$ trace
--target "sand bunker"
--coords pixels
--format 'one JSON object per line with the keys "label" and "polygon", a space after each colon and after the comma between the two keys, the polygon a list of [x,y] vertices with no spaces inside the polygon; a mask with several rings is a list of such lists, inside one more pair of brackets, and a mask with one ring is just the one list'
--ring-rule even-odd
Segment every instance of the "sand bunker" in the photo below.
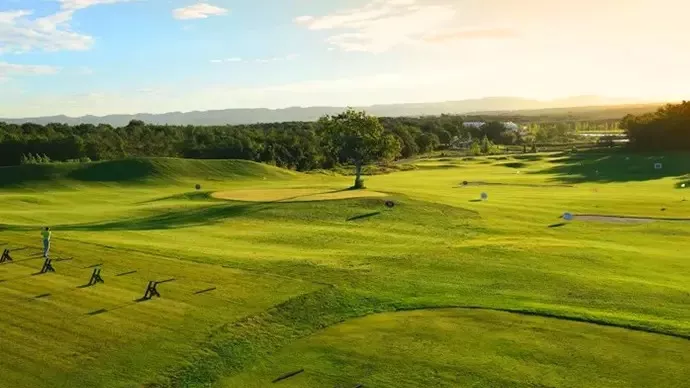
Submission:
{"label": "sand bunker", "polygon": [[262,202],[294,202],[317,201],[359,198],[384,197],[389,195],[385,193],[367,190],[345,190],[311,189],[295,188],[297,189],[247,189],[235,190],[213,193],[213,197],[221,199],[237,201]]}
{"label": "sand bunker", "polygon": [[587,214],[585,215],[575,215],[573,220],[580,221],[605,222],[614,223],[647,223],[657,221],[673,221],[690,222],[690,219],[680,218],[662,218],[646,217],[624,216],[615,216],[599,215]]}

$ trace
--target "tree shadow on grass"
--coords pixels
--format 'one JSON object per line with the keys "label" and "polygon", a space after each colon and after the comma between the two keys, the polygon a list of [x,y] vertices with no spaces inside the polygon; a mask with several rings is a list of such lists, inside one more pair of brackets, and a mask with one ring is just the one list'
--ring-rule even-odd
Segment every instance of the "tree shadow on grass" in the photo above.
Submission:
{"label": "tree shadow on grass", "polygon": [[[556,158],[549,160],[554,166],[529,174],[537,174],[552,175],[551,181],[557,181],[570,184],[591,182],[598,183],[606,183],[655,180],[663,178],[684,176],[690,172],[690,153],[635,153],[613,150],[607,152],[595,151],[572,154],[562,153]],[[656,163],[662,163],[662,169],[655,169]],[[676,186],[680,188],[681,182]]]}
{"label": "tree shadow on grass", "polygon": [[260,203],[255,204],[248,204],[218,205],[188,209],[175,210],[160,214],[138,218],[131,218],[108,222],[73,225],[54,226],[54,230],[75,231],[142,230],[172,229],[207,225],[219,222],[229,218],[237,217],[262,210],[266,208],[268,204]]}
{"label": "tree shadow on grass", "polygon": [[[229,218],[238,217],[270,208],[270,203],[253,203],[251,204],[226,204],[169,211],[164,213],[136,218],[127,218],[114,221],[81,224],[59,225],[54,225],[52,230],[61,231],[123,231],[172,229],[208,225],[220,222]],[[15,231],[26,231],[35,230],[36,226],[10,225],[0,225],[0,230]]]}
{"label": "tree shadow on grass", "polygon": [[190,192],[168,196],[162,197],[140,202],[138,203],[141,204],[155,203],[157,202],[178,200],[197,201],[219,202],[225,200],[213,197],[214,192],[210,191],[200,191],[196,192]]}
{"label": "tree shadow on grass", "polygon": [[543,155],[533,154],[526,154],[522,155],[516,155],[512,157],[515,159],[520,160],[535,161],[539,161],[543,159]]}

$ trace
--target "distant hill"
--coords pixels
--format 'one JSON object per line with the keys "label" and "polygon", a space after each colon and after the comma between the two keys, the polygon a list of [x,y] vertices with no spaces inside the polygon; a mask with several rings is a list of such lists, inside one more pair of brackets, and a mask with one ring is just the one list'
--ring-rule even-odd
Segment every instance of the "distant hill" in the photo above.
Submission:
{"label": "distant hill", "polygon": [[[602,119],[613,119],[622,117],[628,113],[636,114],[654,111],[662,104],[645,104],[623,105],[633,102],[629,100],[609,99],[593,96],[582,96],[558,100],[544,101],[510,97],[497,97],[447,102],[376,105],[356,108],[380,117],[418,116],[448,114],[470,114],[513,115],[528,116],[582,114],[592,115],[599,111]],[[45,117],[14,119],[4,119],[0,118],[0,122],[14,123],[19,124],[29,122],[38,124],[61,123],[73,125],[82,124],[109,124],[113,126],[124,126],[131,120],[135,119],[154,124],[187,125],[212,125],[265,123],[270,122],[313,121],[326,114],[335,114],[343,111],[344,107],[292,107],[283,109],[235,109],[204,111],[176,112],[157,114],[142,113],[129,115],[87,116],[73,118],[64,115]]]}
{"label": "distant hill", "polygon": [[559,120],[564,119],[597,121],[598,120],[616,120],[621,118],[628,114],[639,115],[654,112],[666,103],[654,103],[652,104],[634,104],[599,106],[589,106],[539,109],[529,110],[505,111],[491,111],[467,113],[471,116],[487,116],[504,117],[505,119],[528,118],[532,121],[538,118],[543,118],[547,120]]}

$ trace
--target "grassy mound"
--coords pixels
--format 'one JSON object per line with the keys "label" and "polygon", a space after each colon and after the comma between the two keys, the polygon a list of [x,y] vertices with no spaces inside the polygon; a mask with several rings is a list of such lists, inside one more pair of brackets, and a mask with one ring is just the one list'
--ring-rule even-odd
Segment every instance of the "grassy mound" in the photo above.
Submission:
{"label": "grassy mound", "polygon": [[535,316],[525,316],[503,312],[459,309],[443,309],[379,314],[349,321],[300,340],[284,348],[260,367],[225,379],[221,387],[263,387],[282,373],[303,369],[304,373],[280,382],[283,387],[353,387],[360,384],[364,386],[431,387],[516,387],[520,386],[579,387],[680,387],[686,383],[687,373],[686,366],[690,361],[687,340],[621,329]]}
{"label": "grassy mound", "polygon": [[69,182],[130,184],[135,183],[164,183],[194,181],[201,183],[205,181],[221,181],[243,179],[281,179],[293,177],[296,173],[274,167],[249,161],[239,160],[199,160],[168,158],[141,158],[122,160],[87,163],[72,163],[41,165],[29,165],[6,167],[0,168],[0,187],[27,186],[38,184],[52,185],[69,184]]}
{"label": "grassy mound", "polygon": [[227,191],[214,193],[213,197],[227,200],[257,202],[274,202],[278,201],[287,202],[292,202],[332,200],[374,197],[384,197],[388,194],[369,190],[329,190],[309,188],[296,188],[292,189],[248,189]]}

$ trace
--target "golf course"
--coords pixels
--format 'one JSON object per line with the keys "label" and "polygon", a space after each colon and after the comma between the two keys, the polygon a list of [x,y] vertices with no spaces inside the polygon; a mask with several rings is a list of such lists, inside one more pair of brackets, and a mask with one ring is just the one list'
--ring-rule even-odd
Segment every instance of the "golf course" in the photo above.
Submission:
{"label": "golf course", "polygon": [[[0,167],[0,251],[8,248],[11,259],[0,264],[0,387],[23,388],[64,387],[670,387],[690,386],[690,153],[633,153],[611,150],[483,156],[430,157],[407,160],[405,170],[364,177],[365,189],[351,191],[352,177],[323,171],[297,172],[251,161],[138,158],[98,162],[41,164]],[[55,272],[40,273],[43,264],[41,228],[52,228],[50,256]],[[158,297],[143,298],[150,282],[157,282]],[[99,269],[104,282],[88,285],[94,269]]]}

